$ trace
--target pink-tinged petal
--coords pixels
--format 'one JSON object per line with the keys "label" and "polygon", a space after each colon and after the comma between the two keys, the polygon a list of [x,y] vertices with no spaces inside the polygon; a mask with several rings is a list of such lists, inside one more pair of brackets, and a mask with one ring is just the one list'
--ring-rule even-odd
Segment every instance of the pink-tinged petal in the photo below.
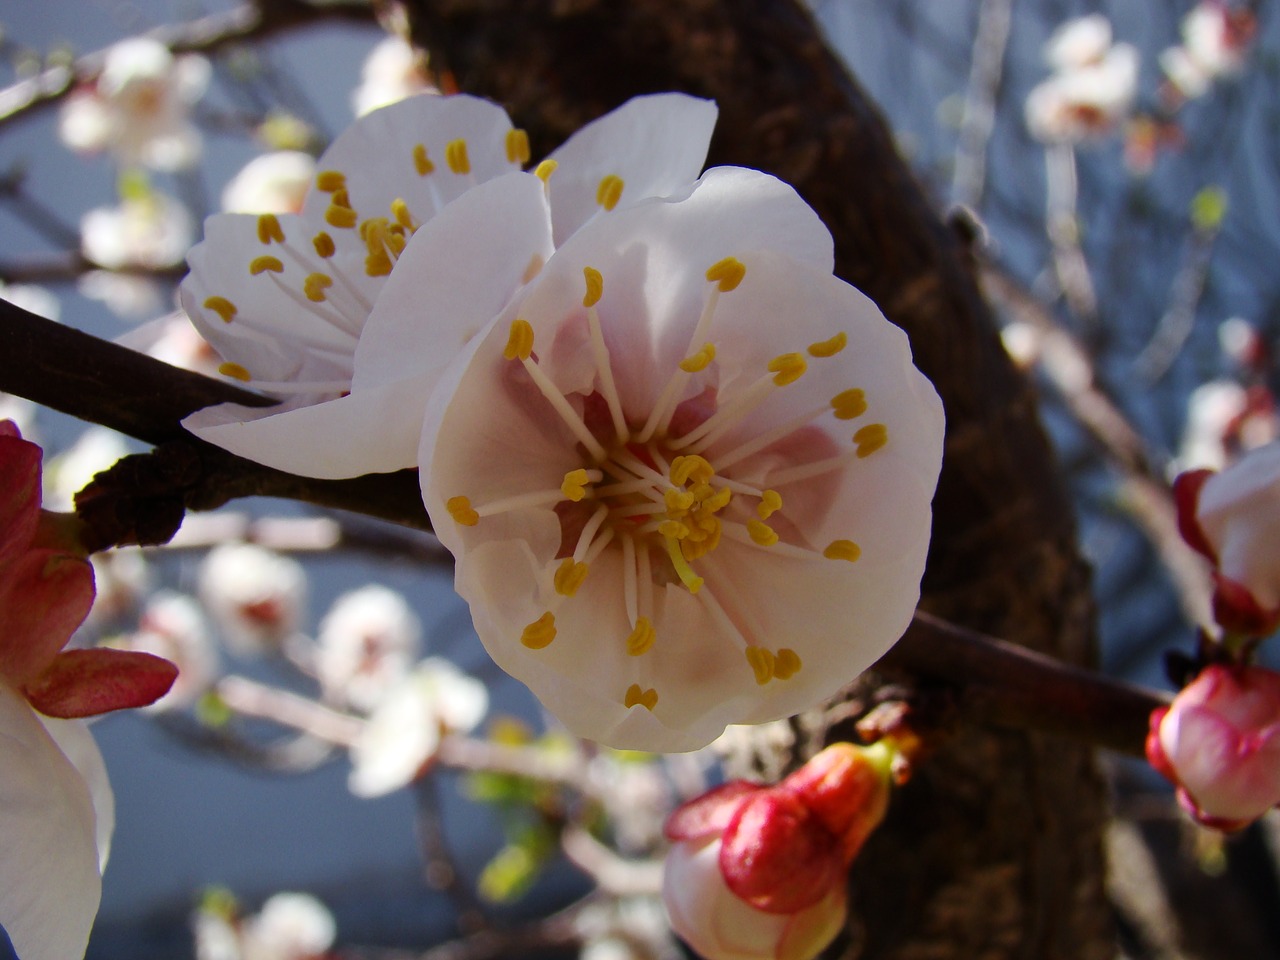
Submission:
{"label": "pink-tinged petal", "polygon": [[[1205,539],[1213,549],[1219,575],[1243,587],[1263,611],[1280,610],[1280,554],[1273,547],[1280,535],[1280,442],[1274,442],[1250,452],[1228,468],[1207,478],[1201,487],[1196,508],[1196,519]],[[1243,626],[1261,630],[1275,624],[1251,627],[1247,619]],[[1229,602],[1226,609],[1228,616],[1236,610]]]}
{"label": "pink-tinged petal", "polygon": [[94,600],[94,581],[92,565],[86,560],[48,548],[29,551],[5,568],[0,583],[0,678],[18,686],[40,674],[64,646],[88,614]]}
{"label": "pink-tinged petal", "polygon": [[35,534],[39,516],[42,450],[38,445],[22,439],[12,421],[0,422],[7,430],[0,435],[0,568],[26,548]]}
{"label": "pink-tinged petal", "polygon": [[430,391],[430,382],[420,377],[368,387],[341,398],[275,412],[276,408],[256,409],[226,404],[200,410],[185,419],[182,426],[190,432],[233,453],[274,468],[301,475],[322,478],[346,478],[370,473],[391,472],[415,465],[425,403]]}
{"label": "pink-tinged petal", "polygon": [[1178,528],[1184,541],[1212,562],[1216,562],[1216,551],[1205,535],[1196,516],[1196,511],[1201,490],[1208,479],[1216,472],[1205,468],[1180,473],[1173,482],[1172,489],[1176,509]]}
{"label": "pink-tinged petal", "polygon": [[83,955],[99,900],[101,887],[94,807],[84,780],[15,689],[0,682],[0,796],[0,920],[22,960],[75,960]]}
{"label": "pink-tinged petal", "polygon": [[678,192],[696,180],[703,166],[718,112],[715,102],[674,93],[637,97],[580,129],[548,157],[558,164],[549,182],[557,245],[602,210],[597,198],[603,177],[618,177],[623,183],[617,203],[626,204],[647,196],[665,196]]}
{"label": "pink-tinged petal", "polygon": [[89,717],[112,711],[149,705],[168,692],[177,676],[177,669],[171,662],[150,654],[106,648],[73,649],[60,653],[42,673],[23,685],[22,690],[34,708],[47,716],[66,719]]}
{"label": "pink-tinged petal", "polygon": [[1215,571],[1212,575],[1213,587],[1212,608],[1214,621],[1230,632],[1253,636],[1265,636],[1273,632],[1280,620],[1280,607],[1272,610],[1264,609],[1246,585]]}
{"label": "pink-tinged petal", "polygon": [[730,891],[757,909],[774,914],[792,914],[818,903],[834,888],[840,886],[844,873],[839,840],[825,828],[795,794],[785,790],[767,789],[745,798],[735,811],[723,833],[719,860],[721,872]]}
{"label": "pink-tinged petal", "polygon": [[776,960],[809,960],[819,954],[843,930],[847,913],[847,894],[841,886],[830,890],[824,898],[810,908],[796,914],[792,917],[776,947]]}
{"label": "pink-tinged petal", "polygon": [[406,246],[374,307],[356,353],[354,389],[428,373],[433,379],[498,312],[552,253],[551,226],[542,180],[530,174],[512,173],[475,187],[418,230]]}
{"label": "pink-tinged petal", "polygon": [[710,835],[722,833],[747,795],[763,789],[760,785],[743,780],[734,780],[721,785],[681,805],[669,816],[664,825],[664,835],[670,840],[700,840]]}

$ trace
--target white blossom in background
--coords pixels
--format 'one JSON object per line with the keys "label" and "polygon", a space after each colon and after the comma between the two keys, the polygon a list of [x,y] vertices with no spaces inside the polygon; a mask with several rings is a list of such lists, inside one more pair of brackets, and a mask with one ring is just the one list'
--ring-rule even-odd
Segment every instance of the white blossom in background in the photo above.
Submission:
{"label": "white blossom in background", "polygon": [[332,913],[316,898],[306,893],[283,892],[274,895],[265,902],[257,914],[244,920],[241,931],[241,960],[316,960],[325,955],[336,939],[337,929]]}
{"label": "white blossom in background", "polygon": [[[217,215],[207,220],[205,240],[190,252],[191,273],[181,286],[182,307],[225,359],[224,372],[284,401],[274,408],[251,408],[227,404],[198,411],[183,424],[209,442],[271,466],[308,476],[343,477],[415,467],[426,396],[448,362],[566,237],[588,220],[608,215],[640,199],[685,187],[701,168],[716,116],[714,104],[682,95],[639,97],[579,131],[540,165],[539,193],[508,210],[502,195],[487,194],[481,215],[519,223],[547,215],[543,190],[550,193],[551,236],[520,229],[474,250],[467,224],[477,207],[454,209],[449,202],[528,164],[528,141],[497,105],[473,97],[420,95],[360,117],[321,157],[315,184],[299,215]],[[451,295],[452,276],[431,271],[429,286],[415,270],[397,270],[399,259],[423,225],[441,220],[436,242],[451,248],[450,273],[479,270],[470,255],[487,270],[484,296],[464,303]],[[401,341],[401,325],[430,310],[432,325],[418,325],[409,351]]]}
{"label": "white blossom in background", "polygon": [[22,436],[27,438],[33,442],[39,442],[36,426],[36,418],[38,407],[35,403],[24,398],[5,393],[0,393],[0,421],[8,420],[14,422]]}
{"label": "white blossom in background", "polygon": [[42,287],[31,284],[7,284],[0,280],[0,298],[37,315],[56,321],[60,320],[61,308],[60,301],[54,294]]}
{"label": "white blossom in background", "polygon": [[146,709],[153,711],[180,709],[191,706],[217,681],[219,670],[218,656],[204,612],[192,597],[172,591],[161,591],[149,598],[138,622],[137,630],[116,644],[121,648],[155,654],[172,662],[179,668],[178,678],[165,696]]}
{"label": "white blossom in background", "polygon": [[436,756],[442,736],[447,732],[468,733],[478,725],[488,711],[488,693],[483,683],[463,673],[449,661],[439,658],[427,658],[387,694],[368,719],[350,751],[352,769],[348,783],[351,793],[363,797],[381,796],[412,783]]}
{"label": "white blossom in background", "polygon": [[250,656],[281,649],[285,643],[296,636],[302,624],[307,602],[307,579],[303,567],[294,559],[252,544],[228,544],[212,549],[201,565],[198,594],[230,649],[239,655]]}
{"label": "white blossom in background", "polygon": [[1046,57],[1054,69],[1050,77],[1035,87],[1028,96],[1025,106],[1025,118],[1031,135],[1040,142],[1076,144],[1108,134],[1129,114],[1136,96],[1140,58],[1137,49],[1129,44],[1110,44],[1110,25],[1100,16],[1095,15],[1062,25],[1046,44]]}
{"label": "white blossom in background", "polygon": [[97,597],[86,621],[90,629],[99,630],[122,619],[136,614],[151,584],[151,568],[142,550],[125,547],[96,553],[89,558],[94,570]]}
{"label": "white blossom in background", "polygon": [[210,344],[198,333],[184,313],[176,312],[131,329],[121,337],[116,338],[116,342],[174,366],[209,376],[216,376],[220,360]]}
{"label": "white blossom in background", "polygon": [[1177,471],[1199,468],[1222,469],[1228,462],[1227,438],[1231,425],[1241,417],[1247,408],[1248,396],[1246,389],[1235,380],[1213,380],[1196,387],[1188,397],[1186,421],[1176,463]]}
{"label": "white blossom in background", "polygon": [[1258,26],[1252,11],[1242,8],[1231,11],[1222,0],[1203,0],[1188,13],[1182,23],[1182,44],[1165,50],[1160,57],[1161,68],[1181,96],[1187,99],[1194,99],[1205,94],[1216,80],[1240,75],[1245,65]]}
{"label": "white blossom in background", "polygon": [[123,457],[131,452],[125,438],[117,432],[101,426],[91,426],[83,430],[72,446],[53,457],[46,463],[44,475],[44,504],[46,509],[67,512],[74,510],[74,495],[89,483],[97,473],[107,470]]}
{"label": "white blossom in background", "polygon": [[261,155],[248,162],[228,183],[221,194],[221,207],[224,212],[253,214],[272,213],[297,213],[301,211],[304,199],[317,170],[316,159],[305,152],[294,150],[282,150]]}
{"label": "white blossom in background", "polygon": [[390,35],[381,40],[368,54],[362,67],[360,84],[352,94],[352,108],[356,116],[362,116],[380,108],[421,93],[439,93],[426,72],[426,54],[416,50],[400,36]]}
{"label": "white blossom in background", "polygon": [[327,698],[365,712],[372,710],[382,701],[389,689],[401,681],[419,656],[422,634],[421,622],[400,593],[380,585],[371,584],[340,596],[322,620],[318,629],[315,663],[318,679]]}
{"label": "white blossom in background", "polygon": [[139,37],[122,41],[108,50],[102,72],[92,85],[74,92],[64,103],[59,118],[59,136],[69,148],[83,152],[109,152],[121,166],[142,166],[169,171],[190,167],[199,159],[202,144],[199,131],[190,118],[191,107],[205,94],[211,71],[208,61],[198,55],[173,56],[164,45],[153,39]]}
{"label": "white blossom in background", "polygon": [[81,219],[81,246],[83,255],[95,264],[109,270],[133,268],[163,269],[180,263],[194,240],[194,225],[188,209],[176,199],[156,191],[148,191],[143,195],[124,199],[118,206],[94,208]]}

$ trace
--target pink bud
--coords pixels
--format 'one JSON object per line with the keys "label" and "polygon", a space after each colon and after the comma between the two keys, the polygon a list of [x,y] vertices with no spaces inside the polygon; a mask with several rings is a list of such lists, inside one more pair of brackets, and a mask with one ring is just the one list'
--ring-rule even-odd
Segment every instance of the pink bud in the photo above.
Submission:
{"label": "pink bud", "polygon": [[1280,674],[1258,667],[1229,667],[1212,664],[1176,696],[1172,705],[1153,712],[1147,744],[1148,759],[1155,768],[1178,786],[1179,802],[1200,822],[1226,831],[1242,828],[1280,802]]}

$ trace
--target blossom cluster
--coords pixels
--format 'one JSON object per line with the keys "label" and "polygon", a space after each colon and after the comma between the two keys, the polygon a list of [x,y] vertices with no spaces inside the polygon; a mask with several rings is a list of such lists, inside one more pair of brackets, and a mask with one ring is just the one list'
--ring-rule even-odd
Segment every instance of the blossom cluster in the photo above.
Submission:
{"label": "blossom cluster", "polygon": [[1101,14],[1093,14],[1066,22],[1054,32],[1045,45],[1044,54],[1053,74],[1030,92],[1024,105],[1027,127],[1035,139],[1048,144],[1075,144],[1099,138],[1111,132],[1129,114],[1136,96],[1140,57],[1136,48],[1127,43],[1113,43],[1111,22]]}

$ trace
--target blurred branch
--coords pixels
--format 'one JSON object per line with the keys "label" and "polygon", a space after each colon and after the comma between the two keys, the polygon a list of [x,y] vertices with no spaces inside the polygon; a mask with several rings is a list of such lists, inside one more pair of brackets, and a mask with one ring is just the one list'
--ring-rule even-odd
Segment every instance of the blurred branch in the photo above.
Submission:
{"label": "blurred branch", "polygon": [[978,15],[978,23],[973,47],[972,60],[957,148],[952,186],[952,201],[976,209],[980,205],[986,178],[987,149],[996,119],[996,107],[1010,31],[1013,0],[983,0]]}
{"label": "blurred branch", "polygon": [[1051,247],[1053,267],[1058,286],[1073,314],[1091,326],[1097,322],[1097,295],[1087,261],[1080,240],[1080,225],[1078,215],[1078,182],[1075,149],[1071,144],[1052,144],[1045,148],[1046,182],[1046,228]]}
{"label": "blurred branch", "polygon": [[[158,27],[143,34],[162,43],[174,53],[213,53],[227,46],[252,40],[260,40],[297,27],[328,21],[374,23],[377,4],[374,0],[339,0],[311,3],[300,0],[253,0],[231,10],[180,23]],[[91,83],[103,71],[107,50],[101,50],[79,57],[70,65],[53,66],[0,90],[0,125],[55,104],[78,85]]]}

